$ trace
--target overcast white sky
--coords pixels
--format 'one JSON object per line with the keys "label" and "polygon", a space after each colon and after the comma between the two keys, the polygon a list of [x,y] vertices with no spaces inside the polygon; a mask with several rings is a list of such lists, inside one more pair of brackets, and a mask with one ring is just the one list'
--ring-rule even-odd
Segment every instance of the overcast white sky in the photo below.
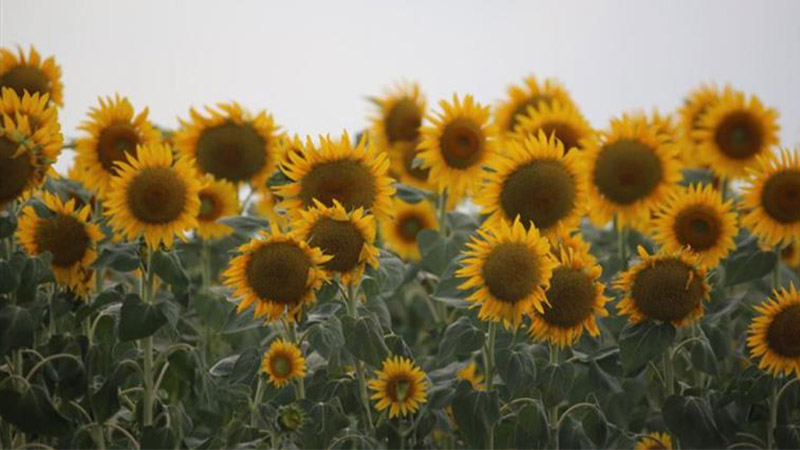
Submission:
{"label": "overcast white sky", "polygon": [[[253,109],[266,108],[286,130],[298,133],[338,133],[343,129],[354,131],[364,126],[370,107],[364,97],[381,92],[384,86],[403,78],[419,81],[432,102],[455,92],[474,94],[481,102],[494,102],[503,96],[506,86],[528,74],[557,77],[566,85],[592,124],[601,128],[612,115],[637,107],[673,110],[687,91],[704,81],[728,82],[757,96],[780,111],[783,145],[796,146],[800,141],[800,1],[685,0],[665,2],[645,1],[355,1],[333,1],[75,0],[0,0],[0,45],[34,44],[44,55],[54,54],[64,71],[65,106],[60,115],[66,136],[75,137],[76,128],[98,96],[117,92],[129,97],[137,109],[149,105],[154,122],[173,128],[192,106],[234,99]],[[57,165],[63,170],[71,156],[67,153]]]}

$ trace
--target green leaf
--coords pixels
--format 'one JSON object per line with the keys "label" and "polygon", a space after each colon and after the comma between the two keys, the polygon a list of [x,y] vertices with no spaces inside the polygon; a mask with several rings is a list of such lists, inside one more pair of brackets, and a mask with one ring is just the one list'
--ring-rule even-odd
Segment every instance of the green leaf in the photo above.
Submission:
{"label": "green leaf", "polygon": [[534,359],[527,345],[516,345],[513,347],[502,348],[497,350],[497,368],[499,374],[514,397],[529,389],[536,377],[536,367]]}
{"label": "green leaf", "polygon": [[733,253],[729,257],[725,265],[725,286],[732,286],[759,279],[770,273],[774,268],[778,260],[776,252],[765,252],[760,249],[754,240],[748,244],[741,246]]}
{"label": "green leaf", "polygon": [[162,449],[175,448],[176,437],[169,427],[163,427],[146,426],[142,428],[141,443],[140,441],[141,448],[148,449]]}
{"label": "green leaf", "polygon": [[623,372],[626,376],[634,375],[644,368],[649,361],[653,361],[660,357],[674,341],[676,334],[675,328],[670,323],[657,323],[650,320],[636,324],[628,324],[622,330],[619,338],[620,356]]}
{"label": "green leaf", "polygon": [[34,334],[36,326],[31,315],[28,310],[14,305],[7,305],[0,310],[0,357],[7,355],[10,351],[21,348],[31,348],[34,344]]}
{"label": "green leaf", "polygon": [[143,302],[139,296],[135,294],[127,294],[123,302],[120,314],[119,331],[119,337],[121,341],[128,341],[145,338],[152,335],[162,326],[168,321],[162,310],[156,305]]}
{"label": "green leaf", "polygon": [[526,403],[524,407],[520,409],[517,415],[517,421],[515,433],[516,446],[521,449],[530,449],[543,448],[547,446],[549,433],[546,409],[539,399],[532,402]]}
{"label": "green leaf", "polygon": [[778,448],[783,449],[796,449],[800,448],[800,425],[795,425],[788,424],[777,426],[774,434],[776,443],[778,444]]}
{"label": "green leaf", "polygon": [[345,338],[342,331],[342,324],[338,317],[334,315],[324,320],[310,326],[308,330],[308,335],[309,341],[312,347],[327,359],[331,358],[336,353],[345,345]]}
{"label": "green leaf", "polygon": [[172,286],[181,289],[185,289],[189,284],[189,278],[181,263],[176,251],[166,252],[159,250],[152,254],[152,269],[163,281]]}
{"label": "green leaf", "polygon": [[116,244],[105,244],[97,259],[93,265],[96,268],[100,268],[109,267],[120,272],[130,272],[139,268],[140,264],[139,245],[135,243],[120,243]]}
{"label": "green leaf", "polygon": [[426,199],[431,193],[418,188],[401,183],[395,183],[394,185],[396,189],[396,196],[403,200],[404,202],[414,204],[418,203]]}
{"label": "green leaf", "polygon": [[713,376],[717,376],[719,372],[717,357],[708,340],[705,338],[693,343],[691,350],[691,359],[693,367]]}
{"label": "green leaf", "polygon": [[446,361],[454,357],[466,355],[474,351],[481,349],[484,344],[485,334],[482,330],[473,324],[467,316],[461,316],[453,323],[449,325],[445,331],[440,343],[437,358],[441,361]]}
{"label": "green leaf", "polygon": [[604,414],[600,410],[584,408],[585,413],[581,421],[583,429],[587,437],[592,440],[592,441],[597,448],[604,448],[608,437],[608,423]]}
{"label": "green leaf", "polygon": [[232,216],[219,219],[218,222],[231,227],[238,232],[248,234],[252,234],[265,229],[268,228],[268,222],[264,218],[252,216]]}
{"label": "green leaf", "polygon": [[468,382],[460,382],[452,402],[453,415],[460,431],[464,436],[471,448],[489,448],[490,444],[486,440],[489,435],[489,429],[500,420],[500,407],[498,393],[494,391],[490,392],[473,390]]}
{"label": "green leaf", "polygon": [[19,303],[28,303],[35,300],[40,285],[46,282],[52,281],[52,275],[50,270],[51,256],[48,252],[34,257],[26,258],[19,276],[19,282],[17,290],[17,299]]}
{"label": "green leaf", "polygon": [[12,236],[15,231],[17,227],[17,221],[16,216],[9,208],[0,212],[0,239],[4,239]]}
{"label": "green leaf", "polygon": [[278,170],[271,175],[267,181],[267,186],[270,188],[278,187],[292,182],[292,180],[283,173],[285,172]]}
{"label": "green leaf", "polygon": [[717,428],[710,406],[706,400],[698,397],[690,396],[682,397],[678,395],[673,395],[664,402],[662,409],[663,418],[669,429],[679,440],[682,448],[726,448],[725,440]]}
{"label": "green leaf", "polygon": [[345,345],[347,349],[352,355],[361,360],[374,367],[380,367],[382,363],[390,354],[389,350],[384,341],[383,332],[377,319],[371,316],[363,316],[356,319],[349,316],[345,316],[341,318],[343,332],[345,340]]}
{"label": "green leaf", "polygon": [[463,234],[455,233],[443,238],[438,231],[430,229],[426,229],[419,232],[417,236],[417,240],[421,255],[423,268],[427,271],[435,275],[439,276],[443,274],[452,260],[458,256],[465,246],[465,242],[469,238]]}
{"label": "green leaf", "polygon": [[6,421],[14,425],[26,433],[58,436],[68,433],[71,423],[55,409],[47,392],[41,387],[37,385],[32,385],[25,393],[20,393],[8,388],[0,390],[0,415]]}
{"label": "green leaf", "polygon": [[120,402],[118,393],[118,389],[135,373],[135,369],[129,364],[124,364],[120,365],[115,365],[110,375],[97,390],[91,393],[89,400],[90,405],[96,419],[103,421],[109,418],[118,412],[120,408]]}
{"label": "green leaf", "polygon": [[17,274],[13,269],[8,261],[4,260],[0,260],[0,294],[7,294],[16,290],[19,284],[19,278]]}
{"label": "green leaf", "polygon": [[537,380],[545,406],[553,407],[561,403],[568,395],[573,383],[574,377],[574,369],[572,364],[566,363],[557,365],[549,364],[542,369]]}
{"label": "green leaf", "polygon": [[118,284],[111,288],[105,290],[96,295],[90,304],[82,306],[76,313],[75,322],[78,323],[89,317],[95,312],[100,310],[113,303],[120,302],[123,300],[124,290],[122,284]]}

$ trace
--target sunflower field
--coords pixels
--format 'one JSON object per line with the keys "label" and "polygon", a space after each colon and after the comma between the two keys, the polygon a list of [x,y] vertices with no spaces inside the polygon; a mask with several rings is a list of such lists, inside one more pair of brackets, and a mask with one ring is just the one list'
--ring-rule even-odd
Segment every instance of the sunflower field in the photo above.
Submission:
{"label": "sunflower field", "polygon": [[[364,129],[301,137],[282,128],[271,114],[228,102],[186,111],[175,130],[160,127],[148,120],[148,109],[120,95],[100,97],[74,136],[65,137],[58,120],[64,97],[59,64],[32,48],[0,51],[0,448],[432,448],[666,448],[800,448],[800,250],[800,150],[779,145],[778,111],[729,85],[702,84],[672,113],[626,111],[602,124],[590,124],[561,82],[530,77],[508,89],[506,98],[491,107],[462,92],[431,105],[415,82],[401,82],[370,98]],[[64,175],[51,167],[60,154],[69,154],[73,166]]]}

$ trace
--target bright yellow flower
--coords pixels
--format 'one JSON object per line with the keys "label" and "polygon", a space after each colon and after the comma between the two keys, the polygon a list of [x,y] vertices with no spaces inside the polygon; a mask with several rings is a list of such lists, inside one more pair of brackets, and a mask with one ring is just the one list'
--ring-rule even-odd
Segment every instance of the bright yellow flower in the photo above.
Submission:
{"label": "bright yellow flower", "polygon": [[397,356],[387,358],[383,363],[382,369],[376,372],[376,378],[369,381],[369,388],[375,392],[370,398],[377,401],[375,408],[379,411],[389,408],[389,419],[399,416],[403,417],[416,412],[422,404],[427,403],[427,391],[429,384],[425,378],[425,374],[411,360],[404,357]]}
{"label": "bright yellow flower", "polygon": [[5,87],[13,89],[19,97],[23,97],[25,92],[32,94],[38,94],[42,97],[48,94],[50,101],[59,106],[63,106],[63,86],[61,80],[61,68],[56,64],[55,59],[51,56],[43,60],[39,53],[31,45],[28,57],[22,49],[18,47],[18,55],[14,54],[10,49],[0,48],[0,87]]}
{"label": "bright yellow flower", "polygon": [[752,320],[748,333],[747,341],[751,358],[759,360],[759,368],[766,370],[776,377],[782,374],[787,376],[794,372],[796,376],[800,376],[800,296],[795,286],[791,285],[789,289],[784,288],[773,292],[772,298],[765,301],[754,310],[759,314]]}
{"label": "bright yellow flower", "polygon": [[262,371],[269,376],[270,382],[279,388],[285,386],[294,378],[303,378],[306,373],[306,362],[300,349],[294,344],[283,339],[279,339],[272,342],[268,350],[264,355],[262,359]]}

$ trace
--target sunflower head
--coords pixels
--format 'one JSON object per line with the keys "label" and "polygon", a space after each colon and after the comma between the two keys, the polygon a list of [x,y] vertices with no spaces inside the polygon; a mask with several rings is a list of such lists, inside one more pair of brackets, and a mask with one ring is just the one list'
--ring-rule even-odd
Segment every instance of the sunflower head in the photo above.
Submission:
{"label": "sunflower head", "polygon": [[685,99],[683,105],[678,112],[679,119],[678,128],[679,138],[683,143],[683,159],[690,165],[694,166],[703,164],[702,158],[699,158],[697,154],[700,143],[695,134],[700,130],[700,126],[708,110],[717,104],[720,98],[720,90],[715,84],[703,84],[689,93]]}
{"label": "sunflower head", "polygon": [[671,436],[667,433],[654,432],[643,436],[635,443],[634,450],[672,450],[673,446]]}
{"label": "sunflower head", "polygon": [[583,175],[580,154],[575,152],[565,153],[565,146],[553,136],[547,137],[541,129],[536,136],[527,136],[519,140],[506,140],[503,156],[498,155],[489,161],[487,173],[476,202],[484,207],[482,213],[490,215],[489,223],[503,222],[512,223],[517,217],[525,227],[533,225],[548,237],[553,237],[561,230],[574,229],[578,225],[586,207],[587,184]]}
{"label": "sunflower head", "polygon": [[603,225],[616,216],[621,224],[628,224],[640,222],[649,215],[651,209],[665,200],[672,190],[676,189],[681,178],[680,165],[675,146],[668,144],[666,136],[643,115],[623,115],[622,118],[612,120],[610,129],[602,133],[602,138],[592,139],[587,145],[585,169],[589,180],[589,211],[591,219],[598,225]]}
{"label": "sunflower head", "polygon": [[572,106],[573,102],[566,90],[559,82],[553,79],[546,79],[541,84],[533,75],[524,79],[522,85],[511,85],[507,91],[507,98],[497,106],[495,113],[495,121],[501,133],[505,134],[514,132],[516,126],[521,124],[522,118],[540,110],[545,106],[552,107],[556,101],[565,106]]}
{"label": "sunflower head", "polygon": [[698,157],[709,166],[714,173],[721,177],[735,178],[744,176],[748,168],[756,165],[759,157],[767,157],[771,155],[772,146],[777,144],[779,126],[777,122],[778,113],[774,109],[765,107],[756,96],[748,98],[743,93],[726,88],[716,103],[709,107],[703,115],[698,129],[691,135],[698,143]]}
{"label": "sunflower head", "polygon": [[105,200],[106,214],[110,225],[120,237],[130,240],[143,238],[151,250],[162,244],[170,248],[176,236],[185,240],[184,233],[197,226],[197,219],[200,209],[200,198],[198,194],[201,188],[199,177],[189,161],[183,158],[173,160],[173,152],[167,144],[153,144],[137,147],[136,156],[127,154],[127,163],[118,163],[118,174],[111,179],[109,191]]}
{"label": "sunflower head", "polygon": [[57,283],[84,297],[88,294],[89,287],[93,277],[93,271],[90,267],[97,257],[97,244],[103,237],[99,227],[89,221],[92,209],[88,205],[76,210],[74,198],[64,203],[59,197],[48,192],[43,192],[42,200],[51,213],[42,218],[33,206],[26,206],[22,212],[16,234],[17,239],[30,255],[48,252],[52,255],[51,268]]}
{"label": "sunflower head", "polygon": [[419,139],[419,132],[425,113],[426,102],[417,83],[400,83],[385,91],[383,96],[370,98],[371,102],[377,107],[377,111],[371,118],[371,135],[381,150],[387,151],[397,143],[408,143],[415,144]]}
{"label": "sunflower head", "polygon": [[207,116],[194,109],[190,110],[190,121],[181,121],[181,129],[175,133],[174,138],[177,147],[181,154],[191,158],[201,172],[235,183],[249,182],[254,186],[262,186],[275,169],[279,153],[279,141],[278,128],[275,124],[272,116],[263,111],[253,114],[243,108],[237,102],[217,104],[217,108],[206,107]]}
{"label": "sunflower head", "polygon": [[409,359],[404,357],[396,356],[387,358],[383,363],[382,369],[376,372],[375,378],[369,381],[369,388],[374,391],[370,399],[377,400],[375,408],[379,411],[389,408],[389,417],[393,418],[398,416],[402,417],[416,412],[422,404],[427,403],[427,392],[429,384],[423,371]]}
{"label": "sunflower head", "polygon": [[703,301],[708,298],[710,288],[706,280],[706,269],[697,265],[697,258],[686,250],[675,252],[663,251],[655,255],[649,255],[643,247],[638,248],[641,261],[619,276],[615,284],[616,288],[624,292],[624,297],[617,305],[620,314],[629,316],[630,323],[637,323],[647,319],[662,322],[669,322],[678,327],[686,326],[703,315]]}
{"label": "sunflower head", "polygon": [[788,376],[793,372],[800,377],[800,295],[793,283],[790,288],[773,291],[772,299],[768,299],[755,309],[758,315],[752,320],[748,333],[747,341],[751,357],[759,360],[759,367],[776,376],[783,374]]}
{"label": "sunflower head", "polygon": [[44,60],[32,45],[27,56],[22,48],[18,48],[18,53],[14,54],[10,49],[0,48],[0,87],[12,88],[21,98],[26,92],[32,95],[37,93],[41,96],[47,95],[51,102],[58,106],[63,106],[63,86],[61,80],[61,68],[56,63],[52,55]]}
{"label": "sunflower head", "polygon": [[310,247],[306,241],[296,233],[285,233],[275,226],[268,231],[262,231],[260,235],[238,249],[239,255],[232,260],[223,274],[224,284],[233,289],[233,296],[241,299],[237,309],[240,313],[255,303],[254,315],[259,318],[263,317],[268,321],[278,320],[285,312],[288,320],[294,321],[304,308],[315,303],[315,293],[329,277],[321,266],[332,258],[324,255],[320,249]]}
{"label": "sunflower head", "polygon": [[338,141],[321,135],[319,146],[315,146],[309,138],[302,153],[286,154],[288,162],[283,164],[282,171],[293,181],[276,188],[277,194],[285,198],[281,206],[295,216],[302,210],[313,207],[316,200],[329,207],[334,205],[334,199],[348,211],[362,208],[380,218],[391,217],[391,196],[395,191],[392,185],[392,180],[387,174],[389,163],[388,157],[383,152],[376,152],[372,146],[367,146],[365,139],[360,140],[356,146],[352,145],[346,131]]}
{"label": "sunflower head", "polygon": [[293,378],[303,378],[306,373],[306,362],[300,349],[294,344],[283,339],[279,339],[272,342],[268,350],[264,355],[262,359],[262,372],[269,376],[270,382],[277,387],[280,388],[289,383]]}
{"label": "sunflower head", "polygon": [[751,170],[748,185],[744,188],[742,206],[747,212],[742,218],[742,225],[750,229],[765,246],[774,246],[787,243],[800,236],[800,158],[797,153],[784,150],[777,159],[772,157],[760,157],[755,169]]}
{"label": "sunflower head", "polygon": [[506,327],[518,328],[524,315],[536,311],[543,312],[547,299],[545,294],[554,268],[558,265],[550,253],[550,245],[547,239],[541,236],[536,228],[532,226],[526,230],[518,219],[511,224],[500,222],[492,226],[485,226],[478,230],[478,236],[467,245],[469,250],[464,253],[463,267],[456,272],[457,277],[467,279],[459,288],[463,290],[475,290],[466,299],[472,303],[472,307],[480,307],[479,318],[483,320],[502,321]]}
{"label": "sunflower head", "polygon": [[562,143],[566,153],[573,149],[582,149],[582,141],[590,137],[593,132],[589,124],[576,107],[570,103],[564,104],[558,100],[554,100],[548,103],[541,103],[538,108],[530,108],[528,114],[521,116],[516,120],[517,124],[514,130],[514,137],[518,139],[528,136],[537,136],[541,130],[547,136],[553,136]]}
{"label": "sunflower head", "polygon": [[429,179],[440,193],[445,190],[453,196],[459,197],[472,191],[481,174],[482,166],[494,153],[496,129],[489,122],[489,108],[481,106],[471,95],[466,95],[463,101],[455,94],[451,103],[443,100],[439,103],[441,111],[428,117],[432,126],[422,127],[422,140],[419,146],[418,156],[422,162],[421,167],[429,170]]}
{"label": "sunflower head", "polygon": [[676,191],[656,213],[652,223],[653,239],[667,251],[672,252],[685,248],[698,257],[699,264],[709,268],[714,267],[736,247],[734,240],[738,233],[737,216],[731,201],[724,201],[721,194],[710,186],[693,185],[688,188]]}
{"label": "sunflower head", "polygon": [[396,253],[404,260],[417,261],[421,260],[417,239],[419,232],[425,229],[438,229],[438,223],[435,210],[431,203],[423,200],[417,203],[408,203],[398,198],[394,198],[394,209],[395,215],[393,219],[380,222],[382,237],[385,241],[387,247]]}
{"label": "sunflower head", "polygon": [[456,374],[456,379],[469,382],[474,390],[479,391],[485,391],[486,387],[483,382],[484,376],[477,372],[477,364],[473,361],[471,361],[458,370]]}
{"label": "sunflower head", "polygon": [[239,203],[235,184],[222,180],[216,180],[207,174],[203,181],[203,185],[199,192],[200,206],[197,218],[197,235],[203,239],[219,239],[231,233],[233,229],[217,221],[222,218],[237,215],[239,208]]}

